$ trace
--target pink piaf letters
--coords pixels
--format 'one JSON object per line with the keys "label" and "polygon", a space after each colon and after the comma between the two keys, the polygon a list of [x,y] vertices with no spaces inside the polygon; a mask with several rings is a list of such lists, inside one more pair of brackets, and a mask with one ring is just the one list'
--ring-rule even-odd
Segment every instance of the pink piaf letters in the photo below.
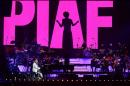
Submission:
{"label": "pink piaf letters", "polygon": [[18,26],[23,26],[28,24],[32,21],[34,17],[35,9],[34,1],[19,1],[22,5],[22,13],[20,15],[16,15],[16,9],[15,11],[16,7],[16,1],[11,1],[13,2],[12,5],[11,17],[4,17],[4,45],[12,45],[10,44],[11,42],[11,41],[15,40],[15,27]]}

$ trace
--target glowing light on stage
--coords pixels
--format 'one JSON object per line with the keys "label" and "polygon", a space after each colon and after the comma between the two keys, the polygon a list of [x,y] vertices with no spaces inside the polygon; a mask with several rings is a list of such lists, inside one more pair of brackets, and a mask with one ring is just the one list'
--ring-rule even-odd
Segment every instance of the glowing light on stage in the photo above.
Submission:
{"label": "glowing light on stage", "polygon": [[[63,14],[65,11],[69,12],[70,15],[69,18],[72,19],[73,22],[77,22],[75,21],[80,20],[78,13],[77,4],[76,5],[76,0],[73,0],[69,1],[71,0],[66,1],[64,0],[60,0],[57,14],[56,19],[57,21],[58,19],[61,23],[63,18],[64,20]],[[54,28],[53,35],[52,34],[51,48],[62,48],[63,33],[64,27],[61,28],[57,23],[56,21]],[[81,27],[80,22],[76,25],[71,27],[73,42],[73,48],[81,47],[82,43],[83,43],[83,39]]]}
{"label": "glowing light on stage", "polygon": [[43,46],[48,46],[48,42],[49,38],[48,35],[49,37],[49,1],[45,0],[43,1],[39,0],[38,3],[37,7],[38,5],[37,17],[37,43]]}
{"label": "glowing light on stage", "polygon": [[112,16],[98,16],[98,8],[101,7],[113,7],[113,1],[87,1],[87,47],[91,48],[98,49],[98,27],[112,27]]}
{"label": "glowing light on stage", "polygon": [[15,40],[15,26],[23,26],[28,24],[32,21],[34,17],[35,9],[34,1],[19,1],[22,5],[22,13],[20,15],[16,15],[16,1],[12,1],[12,6],[11,17],[4,17],[4,45],[12,45],[9,43],[13,40]]}

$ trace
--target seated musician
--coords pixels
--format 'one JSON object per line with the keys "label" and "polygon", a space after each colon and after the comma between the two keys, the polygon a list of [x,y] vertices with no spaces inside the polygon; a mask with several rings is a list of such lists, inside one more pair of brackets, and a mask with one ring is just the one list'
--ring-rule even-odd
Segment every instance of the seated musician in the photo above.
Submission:
{"label": "seated musician", "polygon": [[[40,79],[44,77],[43,76],[41,72],[40,71],[40,67],[38,65],[38,61],[39,60],[35,59],[32,66],[32,72],[36,74],[34,75],[38,75],[38,79],[39,77]],[[36,78],[35,76],[34,78]]]}

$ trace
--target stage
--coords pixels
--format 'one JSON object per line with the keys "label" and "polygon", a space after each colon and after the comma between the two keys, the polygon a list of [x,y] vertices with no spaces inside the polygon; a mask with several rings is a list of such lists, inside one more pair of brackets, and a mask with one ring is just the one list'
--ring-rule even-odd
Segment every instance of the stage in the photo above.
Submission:
{"label": "stage", "polygon": [[91,86],[106,85],[104,86],[128,85],[130,82],[130,26],[130,0],[67,0],[0,0],[0,85],[22,86],[25,85],[37,86],[38,85],[42,86],[46,85],[51,86],[65,86],[69,85],[74,86]]}

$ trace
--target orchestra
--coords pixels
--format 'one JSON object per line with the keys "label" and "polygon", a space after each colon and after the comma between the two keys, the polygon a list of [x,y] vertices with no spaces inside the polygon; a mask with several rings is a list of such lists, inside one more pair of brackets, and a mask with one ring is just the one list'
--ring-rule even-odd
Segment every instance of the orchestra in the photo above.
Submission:
{"label": "orchestra", "polygon": [[[42,47],[38,45],[33,44],[31,47],[31,45],[24,47],[20,48],[14,47],[15,55],[12,56],[15,56],[14,60],[16,67],[19,64],[27,65],[28,67],[31,66],[32,66],[32,72],[33,72],[39,75],[40,78],[43,78],[43,76],[45,73],[52,72],[53,69],[61,69],[65,72],[69,70],[71,70],[72,73],[74,69],[74,65],[66,64],[65,61],[66,59],[64,58],[65,56],[55,54],[55,51],[45,49]],[[130,70],[130,58],[129,58],[127,46],[125,46],[122,44],[118,43],[117,46],[119,48],[113,49],[113,45],[114,44],[110,43],[108,48],[105,48],[104,44],[101,44],[101,48],[95,51],[90,48],[87,48],[83,43],[82,49],[81,47],[82,53],[83,55],[78,57],[80,57],[91,58],[91,72],[97,72],[97,69],[100,68],[100,71],[98,72],[110,72],[109,67],[113,68],[111,72],[125,72],[126,69]],[[35,59],[35,60],[32,59],[36,58]],[[80,53],[79,55],[81,55]],[[36,70],[35,68],[36,66]],[[36,51],[38,52],[35,52]],[[52,54],[54,55],[51,55]]]}

